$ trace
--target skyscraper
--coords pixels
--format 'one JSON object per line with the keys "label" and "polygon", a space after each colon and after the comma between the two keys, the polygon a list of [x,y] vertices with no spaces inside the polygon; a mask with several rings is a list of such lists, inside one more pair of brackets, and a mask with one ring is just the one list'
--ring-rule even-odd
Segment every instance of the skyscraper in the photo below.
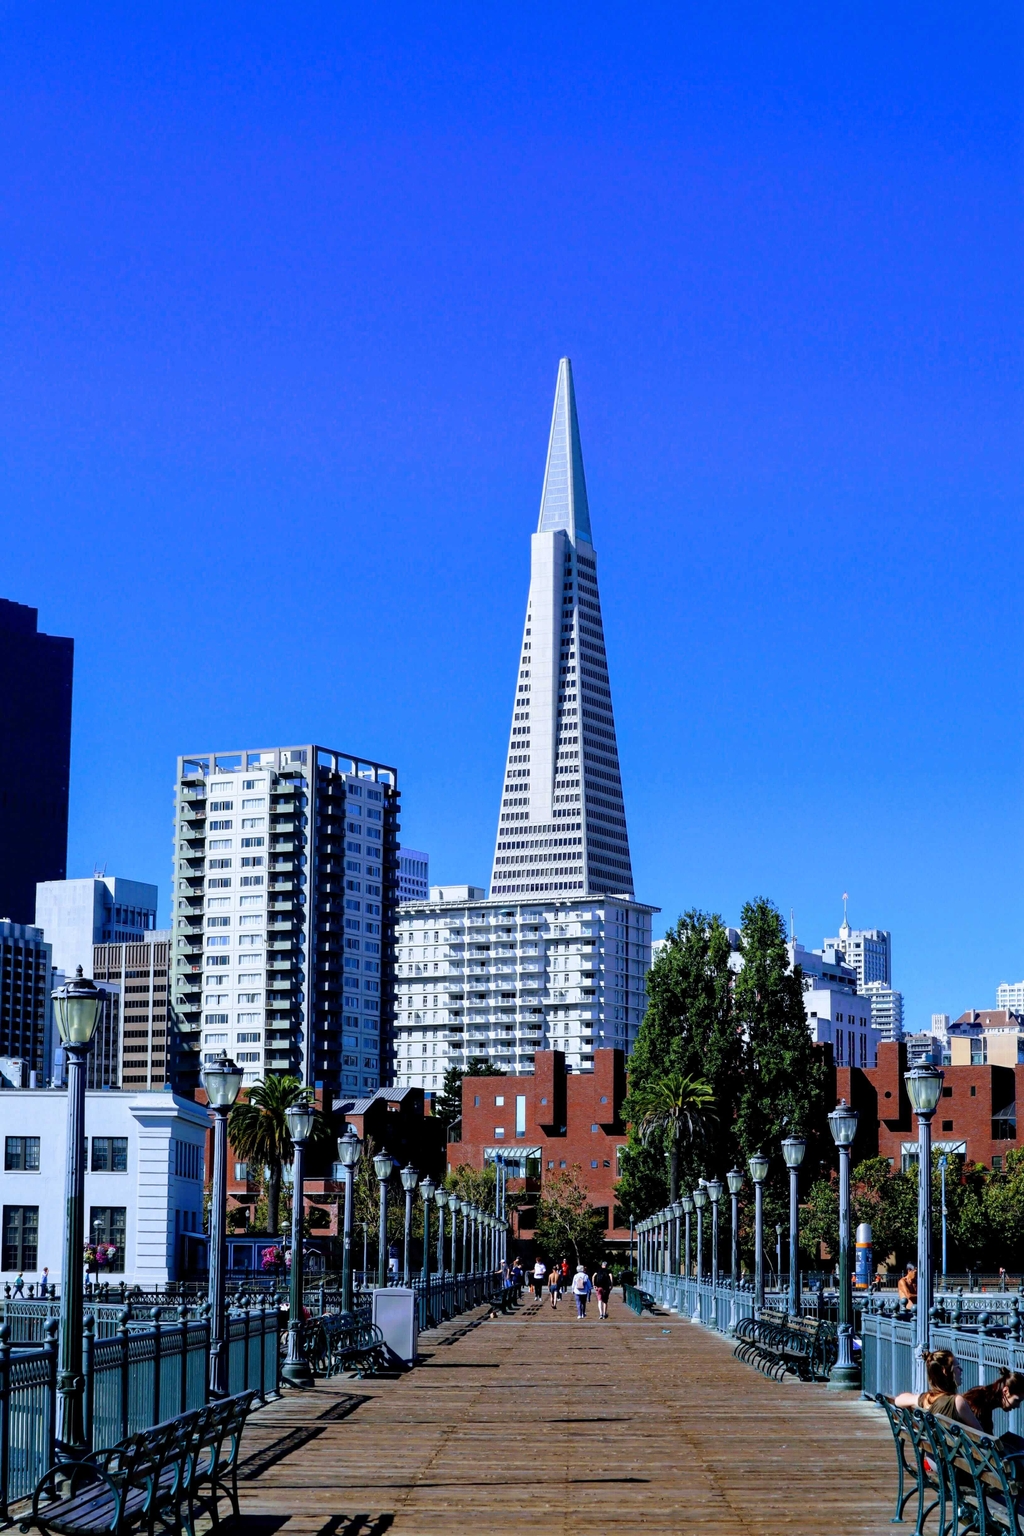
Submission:
{"label": "skyscraper", "polygon": [[398,882],[397,842],[399,794],[395,769],[310,744],[298,747],[193,755],[179,759],[176,802],[171,1029],[174,1035],[173,1080],[185,1089],[196,1086],[201,1063],[226,1049],[243,1068],[246,1083],[285,1072],[330,1090],[376,1091],[387,1072],[393,1016],[391,975]]}
{"label": "skyscraper", "polygon": [[858,991],[863,992],[867,983],[878,982],[889,988],[892,982],[891,967],[891,933],[884,930],[853,930],[849,924],[846,909],[846,899],[844,896],[844,916],[838,937],[824,939],[823,947],[841,950],[848,964],[856,969]]}
{"label": "skyscraper", "polygon": [[398,848],[399,861],[399,901],[424,900],[429,896],[429,858],[428,853],[402,846]]}
{"label": "skyscraper", "polygon": [[35,922],[44,932],[53,949],[53,965],[69,979],[78,965],[90,976],[94,957],[94,945],[140,941],[156,926],[158,890],[155,885],[114,876],[95,877],[41,882],[35,890]]}
{"label": "skyscraper", "polygon": [[398,1085],[440,1089],[446,1067],[482,1057],[503,1071],[531,1072],[537,1050],[559,1049],[570,1071],[593,1071],[595,1050],[606,1046],[629,1050],[643,1016],[654,907],[635,901],[573,382],[568,358],[559,365],[538,528],[532,537],[531,585],[521,645],[489,898],[473,885],[432,887],[428,901],[406,902],[400,911],[396,973],[396,1074]]}
{"label": "skyscraper", "polygon": [[73,659],[74,641],[38,633],[36,609],[0,598],[0,750],[8,767],[0,793],[0,918],[24,925],[33,923],[37,882],[64,878],[66,872]]}
{"label": "skyscraper", "polygon": [[610,892],[632,895],[633,885],[599,594],[570,359],[563,357],[559,366],[538,526],[531,543],[531,579],[514,702],[491,882],[491,897],[548,893],[589,895]]}

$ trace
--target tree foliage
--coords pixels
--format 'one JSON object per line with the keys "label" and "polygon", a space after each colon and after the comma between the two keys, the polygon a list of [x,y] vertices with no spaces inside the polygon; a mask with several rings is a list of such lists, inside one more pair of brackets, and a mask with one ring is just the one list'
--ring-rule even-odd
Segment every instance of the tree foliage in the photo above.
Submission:
{"label": "tree foliage", "polygon": [[676,1071],[671,1071],[638,1084],[629,1094],[623,1108],[623,1116],[636,1130],[642,1143],[663,1148],[668,1166],[668,1199],[674,1202],[679,1190],[679,1157],[683,1147],[694,1149],[703,1145],[708,1129],[716,1121],[715,1095],[706,1080]]}
{"label": "tree foliage", "polygon": [[464,1077],[497,1076],[503,1075],[485,1058],[470,1058],[466,1068],[451,1067],[445,1072],[441,1094],[434,1100],[433,1113],[446,1130],[462,1115],[462,1082]]}
{"label": "tree foliage", "polygon": [[[239,1099],[230,1110],[228,1124],[229,1141],[239,1159],[253,1165],[254,1171],[266,1168],[267,1220],[269,1235],[276,1236],[280,1231],[282,1168],[292,1162],[293,1149],[285,1112],[289,1107],[307,1098],[307,1091],[298,1079],[292,1076],[271,1076],[250,1088],[245,1099]],[[307,1144],[311,1149],[322,1148],[333,1142],[333,1130],[327,1118],[318,1110],[315,1114],[312,1133]]]}
{"label": "tree foliage", "polygon": [[605,1247],[605,1221],[590,1204],[588,1191],[582,1179],[580,1166],[576,1164],[570,1169],[558,1171],[545,1185],[537,1207],[536,1243],[537,1251],[550,1265],[565,1258],[572,1267],[582,1263],[590,1272],[603,1256]]}

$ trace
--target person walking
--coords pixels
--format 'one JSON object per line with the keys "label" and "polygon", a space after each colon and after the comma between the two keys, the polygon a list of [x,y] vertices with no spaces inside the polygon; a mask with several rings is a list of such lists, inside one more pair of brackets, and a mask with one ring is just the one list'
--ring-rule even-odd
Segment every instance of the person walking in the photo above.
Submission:
{"label": "person walking", "polygon": [[592,1277],[592,1283],[598,1299],[599,1319],[604,1320],[608,1318],[608,1304],[612,1287],[612,1276],[606,1265],[602,1262],[595,1271]]}
{"label": "person walking", "polygon": [[533,1265],[532,1278],[532,1282],[534,1294],[537,1300],[541,1300],[544,1283],[547,1276],[547,1269],[543,1260],[539,1256]]}
{"label": "person walking", "polygon": [[592,1289],[592,1284],[584,1266],[580,1263],[577,1267],[571,1286],[576,1303],[578,1320],[585,1318],[587,1301],[589,1295]]}
{"label": "person walking", "polygon": [[560,1268],[556,1263],[553,1267],[548,1276],[548,1290],[552,1309],[556,1309],[561,1289],[562,1276]]}

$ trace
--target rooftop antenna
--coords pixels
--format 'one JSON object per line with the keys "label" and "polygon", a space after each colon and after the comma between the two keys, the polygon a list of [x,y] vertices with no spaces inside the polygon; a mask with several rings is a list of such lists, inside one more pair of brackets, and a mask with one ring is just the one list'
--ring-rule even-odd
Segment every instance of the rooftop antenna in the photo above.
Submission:
{"label": "rooftop antenna", "polygon": [[791,933],[790,937],[791,943],[795,945],[796,941],[794,908],[791,908]]}
{"label": "rooftop antenna", "polygon": [[844,910],[843,925],[848,928],[849,927],[847,911],[848,893],[844,892],[842,897],[844,905]]}

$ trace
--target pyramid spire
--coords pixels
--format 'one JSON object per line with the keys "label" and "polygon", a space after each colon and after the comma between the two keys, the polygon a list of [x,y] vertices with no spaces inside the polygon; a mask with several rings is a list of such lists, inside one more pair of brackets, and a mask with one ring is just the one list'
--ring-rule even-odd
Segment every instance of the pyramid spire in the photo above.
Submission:
{"label": "pyramid spire", "polygon": [[571,364],[567,357],[563,357],[559,364],[538,528],[538,532],[564,530],[574,544],[578,538],[591,542],[591,530]]}
{"label": "pyramid spire", "polygon": [[521,647],[491,883],[491,896],[575,897],[614,893],[632,895],[633,885],[598,586],[570,361],[563,357],[559,365],[538,528],[531,541],[531,583]]}

